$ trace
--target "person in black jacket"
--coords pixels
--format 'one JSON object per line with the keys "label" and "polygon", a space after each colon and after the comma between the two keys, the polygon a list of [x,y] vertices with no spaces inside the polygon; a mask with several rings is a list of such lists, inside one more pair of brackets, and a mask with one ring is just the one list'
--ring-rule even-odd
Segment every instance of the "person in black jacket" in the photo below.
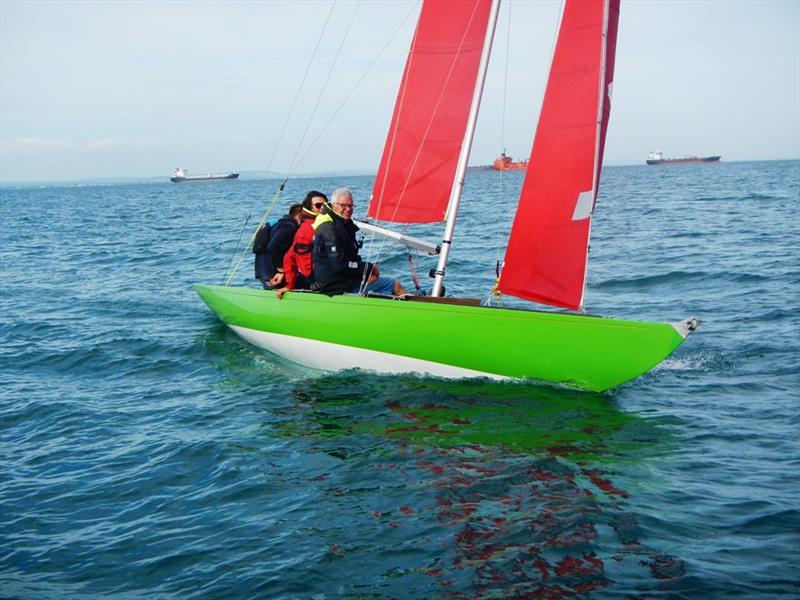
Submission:
{"label": "person in black jacket", "polygon": [[293,243],[294,236],[298,228],[302,211],[302,204],[293,204],[289,209],[288,213],[278,220],[269,230],[269,241],[265,252],[255,254],[255,268],[256,278],[261,281],[265,289],[271,289],[270,279],[274,277],[277,272],[282,271],[282,265],[284,256]]}
{"label": "person in black jacket", "polygon": [[404,295],[408,293],[398,280],[387,277],[381,277],[377,265],[362,260],[359,254],[359,244],[356,238],[358,228],[352,220],[354,206],[352,194],[348,188],[339,188],[332,193],[330,208],[325,208],[314,224],[315,234],[313,245],[313,263],[317,290],[329,295],[348,293],[373,293],[387,295]]}

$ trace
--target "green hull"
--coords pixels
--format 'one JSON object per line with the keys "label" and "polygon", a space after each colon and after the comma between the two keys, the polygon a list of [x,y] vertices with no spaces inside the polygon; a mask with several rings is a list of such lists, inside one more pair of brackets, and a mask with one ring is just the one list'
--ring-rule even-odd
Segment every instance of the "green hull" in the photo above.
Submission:
{"label": "green hull", "polygon": [[597,391],[607,390],[647,372],[671,354],[697,324],[691,320],[674,324],[628,321],[569,314],[349,296],[330,296],[308,293],[288,293],[279,302],[271,292],[249,288],[196,285],[194,290],[221,320],[250,342],[305,365],[330,371],[358,366],[382,372],[417,372],[456,377],[482,376],[537,380]]}

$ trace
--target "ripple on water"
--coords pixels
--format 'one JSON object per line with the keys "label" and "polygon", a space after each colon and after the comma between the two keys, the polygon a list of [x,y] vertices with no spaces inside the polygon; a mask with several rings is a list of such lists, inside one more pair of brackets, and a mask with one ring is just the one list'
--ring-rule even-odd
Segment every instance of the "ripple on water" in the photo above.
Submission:
{"label": "ripple on water", "polygon": [[[590,313],[636,319],[675,320],[695,313],[704,324],[659,368],[608,394],[586,394],[534,385],[382,376],[356,371],[331,375],[298,367],[242,342],[209,313],[190,288],[193,282],[220,282],[247,213],[257,214],[275,182],[241,181],[233,186],[181,187],[161,184],[3,190],[1,241],[3,284],[0,288],[0,582],[3,596],[19,598],[151,597],[406,597],[779,598],[799,596],[798,443],[800,249],[796,242],[800,172],[797,162],[720,164],[711,169],[654,170],[643,167],[606,168],[593,226],[587,298]],[[475,172],[468,179],[446,285],[454,293],[483,297],[490,291],[510,223],[514,194],[524,177]],[[289,181],[284,200],[302,197],[307,189],[334,189],[340,177]],[[408,279],[407,257],[398,252],[383,260],[385,271]],[[371,177],[349,181],[360,199],[369,196]],[[436,240],[440,226],[410,227],[414,235]],[[234,279],[253,285],[249,264]],[[492,206],[491,222],[471,226]],[[419,274],[432,267],[432,259],[419,258]],[[414,332],[423,344],[434,332]]]}

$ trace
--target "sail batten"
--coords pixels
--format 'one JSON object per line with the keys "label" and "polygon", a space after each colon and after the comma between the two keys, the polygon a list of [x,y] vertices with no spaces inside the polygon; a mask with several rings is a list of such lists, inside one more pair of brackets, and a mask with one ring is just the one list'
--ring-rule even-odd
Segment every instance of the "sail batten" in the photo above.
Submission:
{"label": "sail batten", "polygon": [[613,79],[619,0],[584,2],[567,0],[564,10],[530,160],[508,246],[498,287],[503,293],[554,306],[577,309],[582,307],[585,284],[590,228],[597,192],[610,107],[609,95]]}
{"label": "sail batten", "polygon": [[490,14],[491,0],[438,0],[424,3],[407,61],[380,165],[375,182],[368,212],[370,218],[390,222],[413,223],[442,222],[445,217],[468,117]]}

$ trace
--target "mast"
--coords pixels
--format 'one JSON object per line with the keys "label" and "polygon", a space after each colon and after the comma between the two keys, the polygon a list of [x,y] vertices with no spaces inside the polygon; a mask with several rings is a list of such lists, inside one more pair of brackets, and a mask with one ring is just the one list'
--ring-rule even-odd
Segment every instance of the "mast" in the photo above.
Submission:
{"label": "mast", "polygon": [[438,297],[443,295],[443,282],[447,263],[454,233],[457,213],[463,189],[465,174],[473,140],[476,123],[485,82],[488,64],[499,11],[500,0],[492,0],[488,24],[484,42],[466,129],[458,161],[447,211],[445,227],[439,257],[434,275],[434,284],[430,295]]}

